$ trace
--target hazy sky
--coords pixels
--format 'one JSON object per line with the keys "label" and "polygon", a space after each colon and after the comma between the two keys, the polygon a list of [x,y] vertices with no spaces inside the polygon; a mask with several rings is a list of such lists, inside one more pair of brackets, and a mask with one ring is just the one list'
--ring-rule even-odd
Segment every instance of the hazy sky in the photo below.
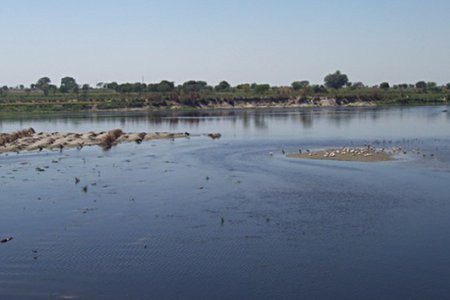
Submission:
{"label": "hazy sky", "polygon": [[0,5],[0,85],[28,85],[43,76],[48,76],[58,85],[62,76],[74,76],[78,82],[94,84],[100,81],[137,82],[144,76],[146,82],[157,82],[165,78],[180,83],[190,79],[205,80],[213,85],[224,78],[233,84],[247,82],[263,82],[280,85],[289,85],[292,81],[307,79],[314,83],[321,83],[325,74],[339,69],[349,75],[350,80],[373,84],[388,81],[392,83],[408,82],[413,83],[421,79],[443,83],[450,82],[450,0],[417,1],[413,0],[309,0],[163,0],[89,0],[1,0]]}

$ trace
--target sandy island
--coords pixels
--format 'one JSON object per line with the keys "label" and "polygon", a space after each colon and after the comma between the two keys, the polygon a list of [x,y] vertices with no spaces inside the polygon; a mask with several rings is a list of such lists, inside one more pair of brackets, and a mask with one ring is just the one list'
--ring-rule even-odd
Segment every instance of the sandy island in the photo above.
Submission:
{"label": "sandy island", "polygon": [[[160,139],[166,139],[187,138],[191,136],[188,132],[180,133],[172,133],[162,132],[148,133],[144,132],[138,133],[124,133],[121,129],[117,129],[105,132],[66,133],[60,133],[56,132],[50,133],[46,133],[42,132],[36,133],[33,128],[31,128],[11,133],[0,133],[0,153],[27,151],[41,151],[45,149],[62,151],[67,148],[74,148],[81,149],[85,146],[91,146],[96,145],[101,146],[105,151],[116,145],[122,143],[133,142],[140,143],[144,141]],[[216,140],[221,137],[221,133],[212,133],[208,134],[202,134]]]}
{"label": "sandy island", "polygon": [[313,159],[324,160],[351,161],[368,162],[377,162],[394,160],[393,155],[397,151],[395,148],[389,151],[383,149],[379,150],[369,147],[363,148],[352,148],[330,149],[318,151],[309,151],[300,153],[288,154],[287,156],[291,158]]}

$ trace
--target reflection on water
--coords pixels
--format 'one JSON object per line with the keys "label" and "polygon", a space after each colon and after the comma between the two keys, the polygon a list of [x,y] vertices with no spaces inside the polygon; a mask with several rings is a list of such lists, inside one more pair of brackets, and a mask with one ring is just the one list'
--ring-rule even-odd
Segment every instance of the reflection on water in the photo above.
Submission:
{"label": "reflection on water", "polygon": [[181,111],[152,113],[134,112],[125,112],[62,114],[39,116],[22,116],[0,118],[0,131],[7,132],[26,127],[32,127],[39,131],[75,131],[108,130],[115,128],[121,128],[128,131],[183,131],[188,130],[196,132],[218,131],[237,138],[244,137],[277,136],[297,136],[323,138],[351,136],[355,138],[404,137],[418,136],[425,137],[431,132],[436,136],[447,136],[447,128],[450,122],[450,116],[445,107],[419,107],[409,108],[401,107],[397,108],[333,108],[319,109],[229,110],[207,111]]}
{"label": "reflection on water", "polygon": [[[158,113],[108,113],[6,118],[0,120],[1,131],[11,131],[31,126],[40,131],[71,131],[104,130],[120,127],[128,131],[173,131],[222,132],[223,138],[214,141],[205,137],[121,145],[105,153],[98,147],[86,147],[81,150],[0,155],[0,237],[13,236],[13,240],[0,246],[0,299],[7,299],[263,299],[410,298],[425,299],[446,298],[450,293],[450,240],[448,184],[450,180],[450,118],[441,106],[420,108],[268,110]],[[398,161],[371,164],[367,163],[299,160],[287,158],[280,152],[348,145],[361,145],[369,140],[401,146],[408,151],[420,149],[420,154],[406,154]]]}

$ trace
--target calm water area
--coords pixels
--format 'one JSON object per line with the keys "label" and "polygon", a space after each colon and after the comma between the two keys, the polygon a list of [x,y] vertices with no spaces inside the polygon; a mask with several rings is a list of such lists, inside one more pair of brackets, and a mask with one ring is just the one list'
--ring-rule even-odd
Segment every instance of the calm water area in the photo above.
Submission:
{"label": "calm water area", "polygon": [[[151,113],[131,112],[64,114],[0,117],[0,132],[10,132],[32,126],[36,131],[57,132],[105,131],[117,128],[130,132],[190,132],[192,138],[121,144],[106,152],[97,146],[66,150],[0,154],[0,239],[10,236],[14,239],[0,245],[0,299],[400,299],[447,299],[450,293],[450,115],[446,106],[425,107],[289,109]],[[281,153],[338,147],[362,147],[369,144],[381,148],[400,146],[405,151],[395,161],[371,163],[309,160],[288,158]],[[195,134],[221,132],[219,141]]]}

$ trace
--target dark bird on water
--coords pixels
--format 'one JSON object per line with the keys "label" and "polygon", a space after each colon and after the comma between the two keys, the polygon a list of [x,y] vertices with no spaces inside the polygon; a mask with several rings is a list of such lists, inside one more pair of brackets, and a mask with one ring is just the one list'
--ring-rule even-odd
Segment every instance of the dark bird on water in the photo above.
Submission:
{"label": "dark bird on water", "polygon": [[190,133],[189,132],[185,132],[186,137],[187,136],[190,136]]}

